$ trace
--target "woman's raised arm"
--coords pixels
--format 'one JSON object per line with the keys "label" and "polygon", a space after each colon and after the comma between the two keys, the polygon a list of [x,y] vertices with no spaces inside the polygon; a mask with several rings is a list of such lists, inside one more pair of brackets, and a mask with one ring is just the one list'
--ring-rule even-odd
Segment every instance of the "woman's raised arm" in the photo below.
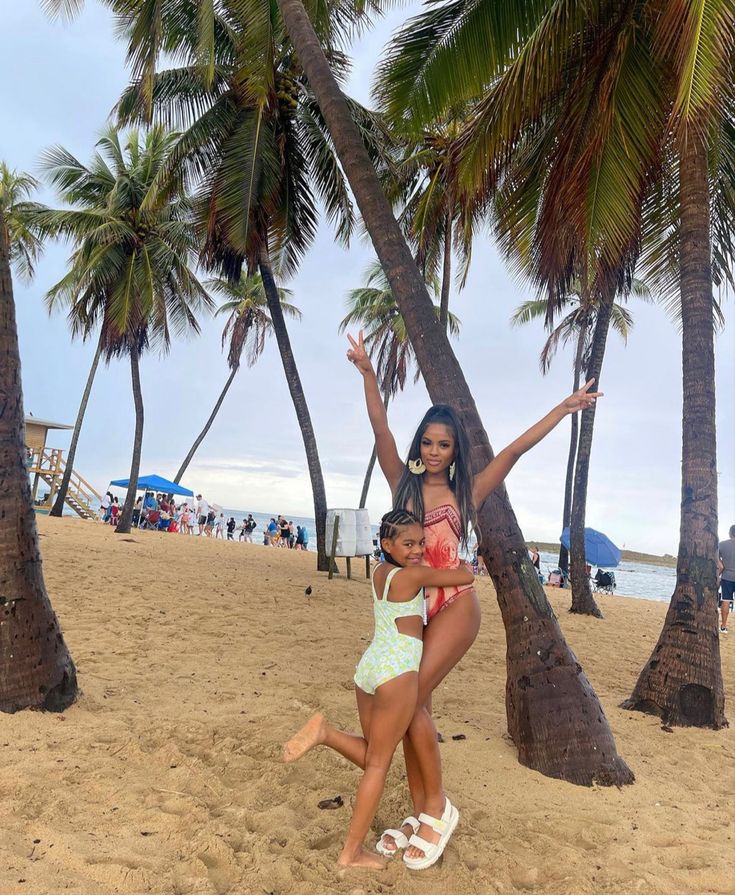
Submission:
{"label": "woman's raised arm", "polygon": [[369,356],[365,350],[362,331],[359,331],[357,342],[349,333],[347,337],[351,346],[347,353],[347,357],[362,375],[368,414],[375,437],[377,459],[393,493],[403,473],[404,465],[398,453],[394,438],[389,428],[386,409],[379,388],[376,375]]}
{"label": "woman's raised arm", "polygon": [[494,458],[482,471],[475,475],[473,483],[473,504],[478,508],[487,497],[507,476],[520,457],[540,441],[568,415],[591,406],[603,393],[589,391],[595,380],[591,378],[586,384],[563,401],[533,426],[499,453]]}

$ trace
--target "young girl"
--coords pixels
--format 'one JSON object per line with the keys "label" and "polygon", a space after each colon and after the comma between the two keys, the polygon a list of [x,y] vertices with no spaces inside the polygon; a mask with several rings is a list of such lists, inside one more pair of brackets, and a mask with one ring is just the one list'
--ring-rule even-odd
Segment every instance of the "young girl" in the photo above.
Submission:
{"label": "young girl", "polygon": [[[385,558],[374,570],[372,584],[375,631],[373,640],[359,662],[354,676],[357,705],[363,737],[347,734],[332,727],[321,714],[317,714],[284,746],[284,761],[293,762],[317,745],[329,746],[365,771],[357,791],[353,814],[345,843],[338,860],[339,865],[383,868],[384,860],[363,848],[363,842],[377,810],[393,755],[415,712],[418,692],[418,673],[423,647],[422,637],[425,618],[424,586],[466,586],[472,584],[473,576],[467,565],[441,570],[422,565],[424,554],[423,526],[416,516],[405,510],[393,510],[382,518],[380,542]],[[436,847],[416,835],[420,823],[429,823],[441,839],[437,845],[440,855],[458,821],[459,812],[447,799],[442,818],[430,818],[426,815],[408,819],[415,832],[407,842],[425,850]],[[398,838],[403,834],[392,831]]]}
{"label": "young girl", "polygon": [[[457,567],[459,549],[467,544],[470,525],[478,508],[495,488],[502,483],[517,461],[570,414],[591,406],[601,394],[590,390],[594,380],[570,395],[494,457],[483,469],[473,470],[469,438],[456,411],[448,405],[433,405],[426,413],[413,437],[406,462],[400,457],[390,427],[378,381],[360,331],[357,341],[348,335],[351,346],[346,355],[362,376],[368,414],[374,434],[378,461],[392,491],[394,506],[410,509],[424,523],[426,539],[425,561],[435,569]],[[439,748],[430,709],[432,693],[468,651],[480,628],[480,604],[472,585],[427,588],[427,629],[420,669],[418,706],[407,732],[403,750],[415,816],[443,817],[448,803],[443,786]],[[437,860],[437,850],[409,845],[404,854],[404,862],[413,869],[425,869]],[[381,839],[381,848],[391,852],[403,847],[414,826],[404,821],[399,838],[389,829]],[[430,844],[438,844],[440,836],[430,824],[422,823],[418,835]]]}

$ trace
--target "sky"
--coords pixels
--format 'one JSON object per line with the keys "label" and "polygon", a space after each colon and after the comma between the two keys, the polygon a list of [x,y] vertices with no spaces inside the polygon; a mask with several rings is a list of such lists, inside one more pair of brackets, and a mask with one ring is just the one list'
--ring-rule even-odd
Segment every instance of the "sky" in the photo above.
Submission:
{"label": "sky", "polygon": [[[629,305],[636,324],[626,346],[611,333],[601,379],[605,396],[598,403],[590,473],[587,524],[606,532],[620,547],[675,555],[678,546],[681,448],[681,336],[662,308],[632,299]],[[0,157],[13,167],[36,174],[43,149],[59,143],[86,163],[127,80],[123,45],[115,40],[111,14],[91,0],[75,22],[64,24],[46,19],[39,0],[19,4],[1,0],[5,39],[0,61]],[[356,506],[372,442],[360,377],[345,359],[347,341],[337,331],[348,291],[363,284],[365,268],[374,257],[370,245],[357,239],[348,251],[338,248],[326,223],[296,276],[287,283],[304,318],[288,327],[316,433],[330,507]],[[451,307],[463,324],[454,346],[496,452],[562,401],[572,388],[570,350],[560,352],[546,377],[539,372],[538,355],[545,338],[541,323],[513,329],[508,322],[515,307],[534,295],[525,284],[512,278],[486,231],[476,239],[470,276],[463,292],[454,289]],[[242,367],[213,426],[182,482],[223,506],[275,514],[312,516],[313,506],[302,440],[275,342],[272,338],[255,368]],[[166,356],[149,355],[140,364],[146,415],[141,471],[172,477],[210,412],[229,372],[220,345],[223,318],[203,320],[201,337],[174,343]],[[47,290],[65,274],[69,245],[51,244],[30,286],[15,282],[26,414],[73,424],[95,346],[71,341],[64,313],[49,316],[42,301]],[[129,365],[115,360],[97,372],[74,467],[101,492],[110,480],[129,475],[134,421]],[[567,419],[518,463],[505,482],[526,539],[558,540],[569,432]],[[720,537],[735,520],[735,309],[732,296],[723,296],[726,327],[716,336],[717,416]],[[350,93],[367,103],[374,69],[391,32],[408,14],[402,6],[356,43]],[[388,412],[399,450],[403,453],[430,401],[422,384],[409,386]],[[390,493],[378,470],[367,502],[373,523],[390,507]],[[49,445],[66,449],[70,435],[50,432]],[[57,197],[45,189],[39,199],[58,206]]]}

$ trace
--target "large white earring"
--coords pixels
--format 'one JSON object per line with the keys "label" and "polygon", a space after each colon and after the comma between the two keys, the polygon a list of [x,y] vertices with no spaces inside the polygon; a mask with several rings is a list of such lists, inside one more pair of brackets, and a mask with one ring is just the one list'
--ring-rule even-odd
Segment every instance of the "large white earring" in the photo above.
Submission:
{"label": "large white earring", "polygon": [[409,459],[407,463],[408,468],[411,473],[415,475],[421,475],[426,471],[426,467],[420,458],[414,461]]}
{"label": "large white earring", "polygon": [[449,477],[450,481],[453,481],[455,476],[456,468],[456,462],[454,461],[450,464],[449,469]]}

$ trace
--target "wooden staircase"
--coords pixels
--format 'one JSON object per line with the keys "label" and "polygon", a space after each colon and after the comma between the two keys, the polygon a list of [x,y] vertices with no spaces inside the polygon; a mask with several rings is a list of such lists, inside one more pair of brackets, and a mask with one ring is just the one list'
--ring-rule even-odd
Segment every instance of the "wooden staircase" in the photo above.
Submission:
{"label": "wooden staircase", "polygon": [[[60,449],[45,448],[41,451],[34,451],[29,461],[28,472],[49,486],[49,495],[42,504],[37,504],[36,509],[44,510],[52,507],[66,467],[66,462]],[[88,482],[74,470],[72,470],[65,503],[81,517],[85,519],[94,519],[97,515],[94,505],[101,501],[101,497]]]}

